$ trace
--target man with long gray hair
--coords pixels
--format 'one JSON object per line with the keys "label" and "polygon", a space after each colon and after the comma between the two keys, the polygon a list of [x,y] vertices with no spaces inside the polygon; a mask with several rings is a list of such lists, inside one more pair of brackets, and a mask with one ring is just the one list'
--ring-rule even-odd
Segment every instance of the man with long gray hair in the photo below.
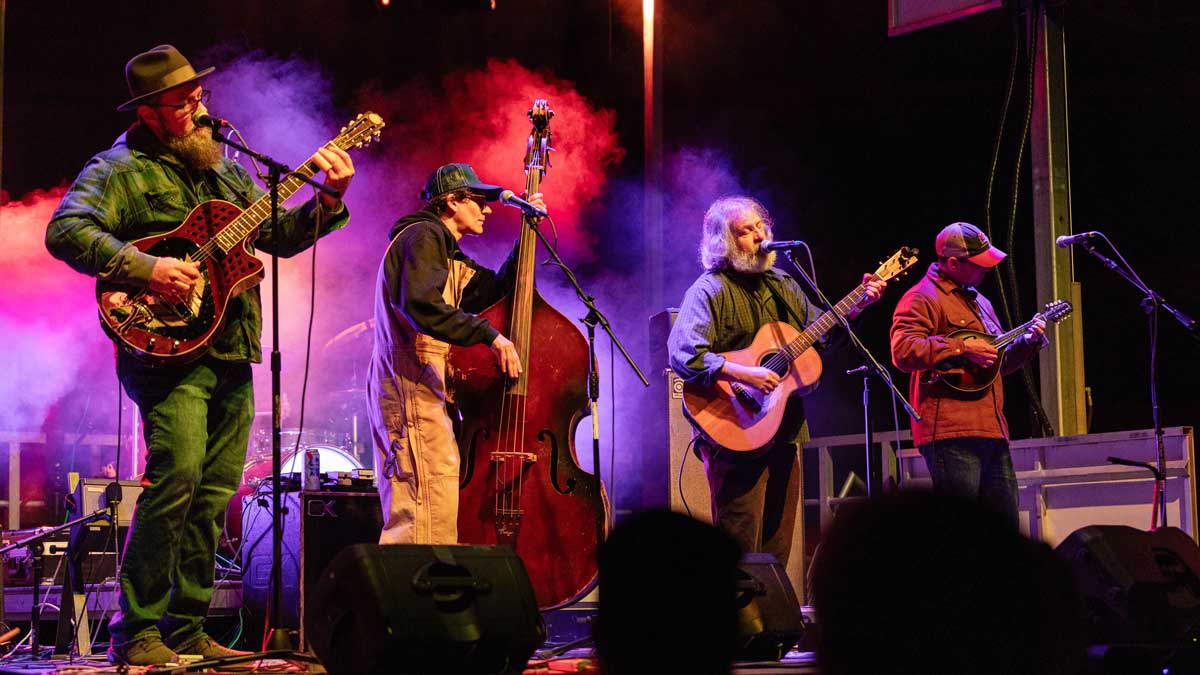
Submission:
{"label": "man with long gray hair", "polygon": [[[721,353],[748,347],[761,327],[773,322],[785,322],[801,331],[821,315],[793,279],[773,267],[776,253],[763,250],[762,244],[772,238],[772,222],[764,205],[748,196],[728,196],[715,201],[705,214],[699,252],[705,270],[686,293],[668,342],[671,368],[686,382],[707,386],[726,380],[768,394],[780,385],[780,375],[767,367],[737,364]],[[712,520],[738,541],[744,552],[769,552],[786,566],[792,544],[800,495],[799,447],[809,436],[800,396],[787,398],[781,425],[769,443],[751,452],[736,452],[719,446],[701,434],[695,440],[696,451],[703,460],[712,496]],[[868,293],[846,316],[853,319],[865,307],[879,299],[886,284],[864,275]]]}

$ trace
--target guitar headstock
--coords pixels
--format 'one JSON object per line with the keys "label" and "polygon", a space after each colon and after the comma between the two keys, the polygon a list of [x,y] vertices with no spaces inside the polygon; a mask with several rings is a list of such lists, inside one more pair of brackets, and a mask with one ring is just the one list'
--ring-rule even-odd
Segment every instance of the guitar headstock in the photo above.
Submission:
{"label": "guitar headstock", "polygon": [[1073,311],[1073,307],[1069,301],[1061,299],[1057,299],[1045,305],[1042,315],[1047,322],[1059,323],[1063,320]]}
{"label": "guitar headstock", "polygon": [[351,148],[360,148],[380,139],[381,129],[386,125],[381,116],[369,111],[359,114],[345,126],[341,129],[339,134],[331,143],[344,150]]}
{"label": "guitar headstock", "polygon": [[873,274],[873,280],[888,281],[901,275],[915,265],[918,259],[919,250],[915,248],[903,247],[880,265]]}

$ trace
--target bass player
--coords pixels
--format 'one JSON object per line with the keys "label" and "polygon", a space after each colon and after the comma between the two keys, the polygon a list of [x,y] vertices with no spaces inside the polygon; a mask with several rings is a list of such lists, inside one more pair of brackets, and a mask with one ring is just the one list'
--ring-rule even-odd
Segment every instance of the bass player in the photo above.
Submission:
{"label": "bass player", "polygon": [[[184,365],[153,366],[118,348],[117,377],[142,414],[147,452],[145,475],[125,546],[120,578],[119,609],[111,619],[109,659],[113,664],[144,666],[178,663],[180,652],[210,658],[240,654],[219,644],[203,630],[213,590],[215,553],[227,505],[239,484],[254,413],[251,362],[261,362],[261,302],[256,286],[229,299],[225,324],[217,331],[202,358]],[[125,70],[130,97],[118,110],[136,110],[137,120],[110,148],[92,157],[68,190],[47,227],[46,246],[53,255],[83,273],[134,288],[146,288],[168,302],[181,302],[203,278],[197,263],[144,253],[128,242],[176,228],[202,202],[220,198],[244,208],[263,194],[243,167],[224,157],[210,131],[195,124],[194,115],[205,112],[209,94],[198,82],[215,68],[198,71],[171,45],[161,45],[130,59]],[[346,225],[349,215],[343,203],[325,196],[281,213],[277,231],[265,222],[254,245],[289,257],[312,245],[318,222],[321,236]],[[355,172],[349,155],[340,149],[323,147],[312,158],[330,187],[344,194]]]}
{"label": "bass player", "polygon": [[[670,366],[684,382],[712,386],[719,380],[736,382],[768,394],[780,385],[780,376],[770,368],[735,364],[720,353],[748,346],[760,328],[772,322],[783,321],[802,331],[820,315],[793,279],[773,267],[776,253],[763,251],[762,243],[772,238],[772,222],[765,206],[748,196],[726,196],[712,203],[704,218],[699,253],[705,272],[688,288],[668,341]],[[737,452],[718,446],[699,434],[695,440],[696,451],[703,461],[712,497],[711,506],[714,523],[738,541],[744,553],[770,552],[786,567],[792,544],[800,496],[800,448],[808,433],[801,397],[787,398],[783,420],[771,442],[751,452]],[[845,316],[852,318],[880,298],[887,283],[864,276],[866,294]]]}
{"label": "bass player", "polygon": [[[910,400],[922,419],[912,422],[913,441],[923,455],[935,489],[976,500],[1004,516],[1015,530],[1018,525],[1018,492],[1008,442],[1009,431],[1005,417],[1002,379],[998,376],[988,387],[974,392],[957,391],[937,376],[938,366],[948,359],[963,358],[975,365],[987,369],[1000,357],[997,349],[988,341],[945,337],[956,330],[972,329],[998,336],[1003,331],[991,303],[975,288],[1007,254],[991,245],[986,235],[971,223],[957,222],[944,227],[935,240],[938,262],[931,263],[925,276],[904,294],[895,309],[891,331],[892,361],[900,369],[910,373]],[[1048,343],[1044,320],[1038,315],[1027,330],[1006,352],[1001,373],[1006,374],[1022,368]]]}

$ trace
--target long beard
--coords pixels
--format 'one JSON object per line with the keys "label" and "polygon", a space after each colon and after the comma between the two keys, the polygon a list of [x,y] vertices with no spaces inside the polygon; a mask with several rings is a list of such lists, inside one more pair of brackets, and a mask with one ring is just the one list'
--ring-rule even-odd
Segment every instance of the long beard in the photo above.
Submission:
{"label": "long beard", "polygon": [[222,159],[223,154],[221,145],[211,137],[211,132],[206,129],[198,128],[187,136],[169,138],[164,142],[169,151],[189,169],[195,171],[200,171],[217,167]]}
{"label": "long beard", "polygon": [[766,272],[773,267],[776,259],[776,252],[772,251],[765,254],[760,251],[751,253],[732,247],[727,256],[728,264],[736,271],[749,274]]}

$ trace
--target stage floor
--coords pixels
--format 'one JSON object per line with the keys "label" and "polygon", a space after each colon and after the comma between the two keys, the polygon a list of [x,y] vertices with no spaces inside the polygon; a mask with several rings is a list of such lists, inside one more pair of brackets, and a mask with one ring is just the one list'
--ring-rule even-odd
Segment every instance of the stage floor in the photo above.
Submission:
{"label": "stage floor", "polygon": [[[88,673],[115,672],[103,656],[71,660],[63,659],[21,660],[23,656],[19,655],[10,660],[0,661],[0,675],[48,675],[66,671],[73,675],[84,675]],[[735,675],[805,675],[818,673],[812,653],[792,652],[779,662],[736,663],[733,671]],[[275,659],[270,659],[220,670],[206,669],[210,673],[277,673],[316,674],[325,672],[321,665]],[[590,650],[577,650],[553,662],[531,661],[530,667],[525,670],[525,675],[537,675],[570,672],[582,673],[597,672],[593,664],[591,669],[583,664],[590,659]],[[129,668],[129,673],[148,672],[145,668]],[[170,672],[163,669],[157,669],[153,672]],[[173,672],[184,672],[181,668]]]}
{"label": "stage floor", "polygon": [[[575,644],[587,645],[591,622],[596,610],[595,602],[584,600],[562,609],[544,613],[549,640],[530,662],[525,675],[549,675],[566,672],[597,672],[589,647],[562,651]],[[95,655],[81,658],[49,657],[56,635],[57,603],[61,597],[58,586],[43,585],[38,592],[43,604],[41,642],[43,658],[31,659],[27,644],[17,654],[0,658],[0,675],[66,673],[73,675],[96,672],[116,672],[105,657],[106,642],[99,640]],[[795,674],[816,674],[814,653],[794,651],[778,662],[744,662],[735,664],[734,673],[738,675]],[[217,670],[207,668],[204,672],[269,673],[325,673],[319,663],[307,663],[302,660],[284,660],[276,658]],[[20,626],[23,632],[17,639],[26,638],[33,591],[28,587],[4,588],[5,617],[11,625]],[[88,585],[87,604],[94,634],[107,639],[106,630],[96,631],[95,621],[104,622],[116,605],[115,584]],[[218,583],[212,609],[212,619],[236,617],[241,606],[241,583],[237,580],[223,580]],[[157,669],[153,672],[187,672],[184,668]],[[812,609],[803,606],[802,610],[811,621]],[[146,672],[147,669],[131,668],[129,672]]]}

